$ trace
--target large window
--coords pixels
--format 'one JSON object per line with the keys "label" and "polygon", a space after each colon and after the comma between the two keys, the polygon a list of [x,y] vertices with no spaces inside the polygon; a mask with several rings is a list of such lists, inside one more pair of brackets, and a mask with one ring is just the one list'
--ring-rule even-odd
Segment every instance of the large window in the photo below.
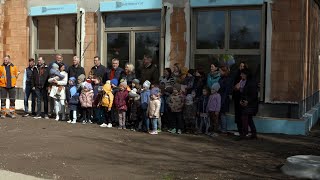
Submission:
{"label": "large window", "polygon": [[71,65],[72,63],[72,58],[76,53],[76,38],[77,30],[76,32],[77,25],[77,21],[76,15],[69,15],[65,16],[52,16],[34,17],[34,21],[36,32],[34,33],[35,37],[34,36],[35,44],[35,51],[36,57],[42,56],[46,58],[48,62],[54,60],[54,55],[58,53],[63,55],[64,63]]}
{"label": "large window", "polygon": [[[192,50],[193,58],[193,67],[207,73],[210,71],[210,64],[216,62],[221,63],[234,62],[230,67],[232,74],[238,69],[239,64],[243,61],[248,64],[250,69],[260,84],[260,87],[263,87],[264,51],[264,44],[265,32],[264,27],[265,20],[264,11],[264,7],[232,7],[228,8],[194,9],[193,26],[192,25],[193,37]],[[260,98],[263,92],[263,88],[261,88]]]}

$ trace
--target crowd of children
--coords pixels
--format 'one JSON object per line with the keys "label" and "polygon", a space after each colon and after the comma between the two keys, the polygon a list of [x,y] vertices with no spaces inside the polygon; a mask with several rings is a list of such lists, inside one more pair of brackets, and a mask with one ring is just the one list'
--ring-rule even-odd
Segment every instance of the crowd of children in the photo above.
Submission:
{"label": "crowd of children", "polygon": [[[140,131],[147,132],[153,135],[157,134],[163,130],[168,130],[168,132],[178,134],[185,133],[203,133],[210,136],[216,136],[220,133],[225,133],[227,129],[225,119],[220,112],[226,104],[225,97],[231,95],[232,88],[225,88],[225,82],[220,74],[224,74],[223,69],[213,68],[215,77],[215,82],[209,83],[205,74],[194,70],[179,67],[176,64],[173,73],[169,67],[164,70],[164,76],[159,78],[159,84],[153,84],[149,81],[141,82],[137,79],[133,79],[129,85],[125,79],[111,79],[103,83],[101,77],[90,74],[90,78],[86,78],[85,75],[80,75],[77,79],[74,77],[69,77],[66,89],[66,100],[70,111],[68,123],[75,124],[78,120],[84,124],[90,124],[95,123],[105,128],[111,128],[116,126],[120,129],[130,129],[136,131]],[[52,80],[64,78],[64,75],[59,73],[56,66],[55,72],[50,73]],[[221,84],[224,90],[229,92],[221,92]],[[56,94],[60,90],[55,90]],[[211,87],[207,87],[210,83]]]}

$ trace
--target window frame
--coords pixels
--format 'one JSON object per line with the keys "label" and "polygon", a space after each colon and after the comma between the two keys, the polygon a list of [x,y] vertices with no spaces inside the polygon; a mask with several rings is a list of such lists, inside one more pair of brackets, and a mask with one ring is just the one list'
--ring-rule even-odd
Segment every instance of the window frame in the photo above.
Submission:
{"label": "window frame", "polygon": [[55,54],[70,55],[75,55],[79,56],[80,49],[80,45],[78,41],[78,40],[80,36],[80,30],[79,32],[80,27],[80,23],[76,22],[76,27],[75,38],[75,45],[74,49],[59,49],[59,19],[63,19],[63,17],[74,17],[78,22],[79,18],[79,14],[72,14],[68,15],[59,15],[47,16],[55,19],[55,45],[53,49],[39,49],[38,44],[38,19],[44,16],[40,16],[30,17],[31,26],[30,33],[30,39],[31,37],[30,46],[30,54],[34,55],[36,59],[40,54]]}
{"label": "window frame", "polygon": [[[260,101],[264,101],[265,95],[264,96],[265,90],[265,49],[266,44],[265,40],[266,36],[266,4],[259,6],[244,6],[220,7],[192,8],[191,15],[191,60],[190,64],[191,68],[195,68],[195,56],[198,55],[222,54],[241,55],[261,55],[260,64],[260,90],[259,94],[260,98]],[[261,26],[260,49],[230,49],[231,14],[231,10],[261,10]],[[201,11],[225,11],[225,40],[224,38],[225,44],[223,49],[197,49],[197,12]]]}

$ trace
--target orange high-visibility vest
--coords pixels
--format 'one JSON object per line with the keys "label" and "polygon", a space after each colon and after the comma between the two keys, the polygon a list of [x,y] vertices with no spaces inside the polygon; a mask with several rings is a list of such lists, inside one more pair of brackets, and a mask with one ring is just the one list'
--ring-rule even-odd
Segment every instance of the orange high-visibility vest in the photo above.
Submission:
{"label": "orange high-visibility vest", "polygon": [[[11,79],[11,83],[12,87],[15,87],[16,86],[16,82],[18,77],[18,71],[16,65],[15,67],[12,63],[6,66],[10,66]],[[0,67],[0,87],[6,87],[7,85],[7,76],[6,74],[5,65],[2,64]]]}

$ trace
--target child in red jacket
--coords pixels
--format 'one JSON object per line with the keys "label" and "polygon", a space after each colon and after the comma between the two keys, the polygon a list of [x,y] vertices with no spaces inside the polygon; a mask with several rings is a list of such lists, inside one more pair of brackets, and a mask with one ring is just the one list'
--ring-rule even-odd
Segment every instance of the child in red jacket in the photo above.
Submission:
{"label": "child in red jacket", "polygon": [[115,98],[115,102],[114,102],[116,107],[118,111],[119,125],[118,129],[126,129],[125,123],[126,121],[127,102],[128,98],[127,83],[127,82],[125,81],[119,84],[119,90],[116,94]]}

